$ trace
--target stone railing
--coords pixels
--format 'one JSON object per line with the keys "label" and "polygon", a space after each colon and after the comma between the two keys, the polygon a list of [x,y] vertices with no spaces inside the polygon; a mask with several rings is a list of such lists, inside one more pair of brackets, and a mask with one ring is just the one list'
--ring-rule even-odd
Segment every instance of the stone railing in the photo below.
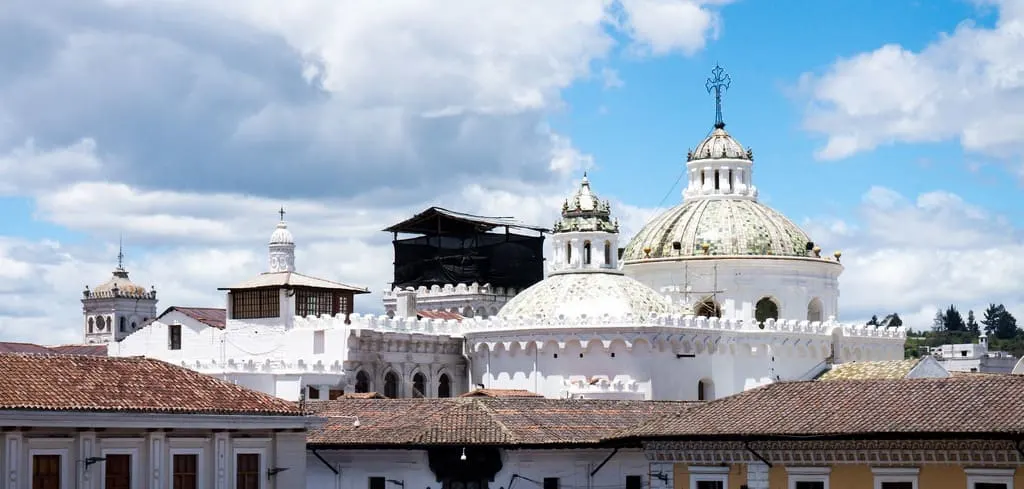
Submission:
{"label": "stone railing", "polygon": [[672,315],[629,315],[618,317],[609,316],[485,318],[466,318],[462,320],[440,319],[392,318],[385,315],[372,315],[350,314],[346,325],[345,315],[295,318],[294,323],[295,328],[328,329],[338,328],[365,329],[381,332],[459,336],[467,334],[522,330],[582,328],[671,328],[761,333],[773,333],[815,335],[831,335],[838,327],[845,338],[872,338],[905,339],[906,331],[904,327],[894,328],[844,324],[831,320],[823,322],[785,319],[779,320],[769,319],[760,324],[752,321]]}

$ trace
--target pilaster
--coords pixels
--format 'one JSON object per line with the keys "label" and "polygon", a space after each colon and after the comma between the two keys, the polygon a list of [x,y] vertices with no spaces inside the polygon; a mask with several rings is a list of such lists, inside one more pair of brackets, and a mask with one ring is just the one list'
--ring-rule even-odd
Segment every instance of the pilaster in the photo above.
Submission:
{"label": "pilaster", "polygon": [[19,479],[19,468],[22,462],[23,444],[23,437],[21,432],[8,432],[3,435],[4,451],[3,449],[4,458],[0,462],[2,470],[3,478],[6,482],[4,486],[14,488],[21,487],[21,482]]}
{"label": "pilaster", "polygon": [[750,463],[747,467],[747,485],[748,489],[769,489],[769,468],[766,464],[758,462],[759,463]]}
{"label": "pilaster", "polygon": [[[78,434],[78,459],[83,460],[96,456],[97,449],[96,447],[97,441],[95,432],[91,431],[85,431]],[[91,489],[97,486],[94,481],[99,480],[99,465],[92,465],[87,468],[83,465],[77,465],[75,470],[78,481],[77,487],[80,489]]]}
{"label": "pilaster", "polygon": [[166,474],[164,468],[167,459],[166,440],[166,433],[162,431],[154,431],[147,435],[148,456],[149,466],[150,487],[159,488],[165,487]]}
{"label": "pilaster", "polygon": [[650,463],[650,489],[674,489],[674,463],[669,463],[658,462],[654,463]]}
{"label": "pilaster", "polygon": [[230,442],[229,433],[225,432],[218,432],[214,434],[213,443],[214,454],[213,458],[214,472],[214,489],[228,489],[228,462],[230,454]]}

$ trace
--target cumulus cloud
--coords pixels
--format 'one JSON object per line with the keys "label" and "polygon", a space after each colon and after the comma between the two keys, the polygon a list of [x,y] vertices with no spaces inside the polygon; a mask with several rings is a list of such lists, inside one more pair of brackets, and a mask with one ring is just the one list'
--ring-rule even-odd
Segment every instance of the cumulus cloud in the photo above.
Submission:
{"label": "cumulus cloud", "polygon": [[893,142],[926,142],[955,139],[967,150],[1002,157],[1024,155],[1024,45],[1024,8],[1019,0],[987,0],[976,2],[998,8],[998,20],[992,28],[981,27],[967,20],[918,52],[893,44],[837,61],[822,74],[804,74],[799,85],[811,102],[804,125],[809,129],[826,135],[827,140],[816,156],[825,159],[837,159]]}
{"label": "cumulus cloud", "polygon": [[1024,252],[1021,230],[1001,216],[993,215],[949,192],[939,191],[923,193],[912,200],[888,188],[874,187],[866,191],[855,222],[826,218],[808,220],[805,227],[817,242],[843,251],[844,274],[840,277],[842,314],[844,319],[862,321],[874,314],[900,313],[906,324],[916,329],[929,329],[936,309],[956,303],[964,313],[970,308],[978,312],[991,302],[1004,303],[1014,312],[1024,306],[1016,291],[1024,287],[1024,263],[1019,258]]}
{"label": "cumulus cloud", "polygon": [[[579,173],[595,165],[591,156],[545,124],[550,111],[563,109],[562,91],[580,80],[614,88],[622,85],[610,61],[620,48],[644,44],[652,54],[698,51],[717,31],[719,2],[523,1],[482,4],[471,0],[427,2],[135,0],[7,0],[0,11],[0,195],[34,203],[34,217],[76,232],[87,239],[72,244],[0,235],[0,338],[57,343],[80,338],[80,290],[108,278],[117,250],[89,240],[124,235],[132,278],[143,286],[156,285],[162,305],[222,305],[217,288],[265,269],[265,240],[282,205],[299,242],[298,266],[312,274],[382,290],[390,278],[390,237],[380,229],[432,204],[483,214],[513,215],[527,222],[549,226]],[[668,32],[649,15],[656,7],[682,21]],[[379,308],[379,295],[359,300],[363,312]],[[643,214],[623,205],[619,216]]]}

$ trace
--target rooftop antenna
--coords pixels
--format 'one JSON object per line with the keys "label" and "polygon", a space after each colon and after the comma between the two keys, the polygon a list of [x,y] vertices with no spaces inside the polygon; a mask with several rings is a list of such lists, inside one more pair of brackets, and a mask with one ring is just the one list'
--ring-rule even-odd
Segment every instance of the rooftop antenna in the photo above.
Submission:
{"label": "rooftop antenna", "polygon": [[716,115],[715,128],[720,129],[725,127],[722,110],[722,92],[728,90],[731,84],[731,78],[729,74],[725,73],[724,69],[717,64],[711,72],[713,75],[706,80],[706,88],[709,94],[714,91],[716,108]]}

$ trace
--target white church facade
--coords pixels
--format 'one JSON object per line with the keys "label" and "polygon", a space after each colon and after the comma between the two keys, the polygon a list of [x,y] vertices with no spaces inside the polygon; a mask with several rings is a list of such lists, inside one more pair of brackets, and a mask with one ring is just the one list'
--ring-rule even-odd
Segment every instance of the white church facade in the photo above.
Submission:
{"label": "white church facade", "polygon": [[[269,242],[269,271],[225,289],[224,321],[213,325],[179,315],[163,316],[108,347],[110,355],[156,357],[291,400],[335,398],[344,394],[376,392],[387,397],[451,397],[477,387],[528,390],[549,398],[664,400],[707,400],[774,382],[813,378],[832,364],[858,361],[903,359],[904,329],[839,323],[840,252],[825,255],[803,230],[780,213],[759,202],[753,175],[753,154],[730,135],[720,117],[711,133],[688,156],[683,202],[654,218],[620,249],[619,226],[607,201],[599,199],[586,175],[561,208],[561,217],[550,231],[550,253],[544,266],[542,238],[513,235],[508,219],[472,216],[434,207],[416,216],[418,229],[438,229],[437,234],[399,241],[395,226],[395,283],[384,296],[384,315],[353,314],[352,302],[367,289],[300,274],[295,269],[295,243],[283,217]],[[461,281],[472,276],[489,277],[487,281]],[[457,254],[471,243],[472,253]]]}

